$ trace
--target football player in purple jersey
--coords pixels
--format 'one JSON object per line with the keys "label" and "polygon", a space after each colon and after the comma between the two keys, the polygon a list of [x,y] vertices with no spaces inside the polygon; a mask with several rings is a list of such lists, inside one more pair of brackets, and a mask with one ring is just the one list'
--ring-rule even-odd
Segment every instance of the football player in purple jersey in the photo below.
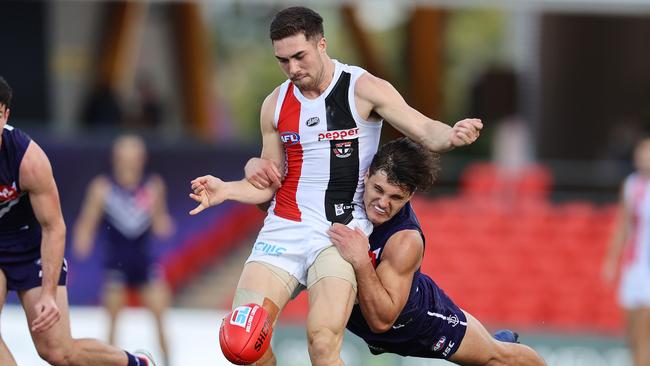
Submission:
{"label": "football player in purple jersey", "polygon": [[439,168],[437,155],[406,138],[401,138],[381,146],[371,164],[365,180],[364,203],[367,215],[375,227],[369,238],[361,232],[335,223],[329,231],[332,241],[344,258],[353,265],[358,285],[358,303],[354,307],[346,327],[365,341],[373,354],[394,353],[404,356],[445,359],[461,365],[546,365],[542,358],[530,347],[517,343],[518,335],[506,329],[492,336],[476,318],[456,305],[432,279],[420,271],[424,253],[425,239],[419,223],[409,202],[415,192],[427,190],[435,180]]}
{"label": "football player in purple jersey", "polygon": [[[41,148],[24,132],[7,124],[10,114],[12,90],[4,78],[0,78],[0,311],[3,307],[8,291],[15,291],[24,309],[35,348],[42,359],[52,365],[143,366],[155,365],[148,354],[136,352],[132,354],[92,339],[73,339],[71,335],[66,283],[67,267],[64,257],[66,227],[62,215],[58,192],[49,159]],[[17,364],[4,341],[0,337],[0,366],[13,366]]]}

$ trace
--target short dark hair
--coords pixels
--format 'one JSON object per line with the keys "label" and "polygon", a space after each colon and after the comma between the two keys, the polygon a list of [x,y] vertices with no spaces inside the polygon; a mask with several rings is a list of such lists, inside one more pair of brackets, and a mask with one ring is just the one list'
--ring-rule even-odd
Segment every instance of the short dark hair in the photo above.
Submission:
{"label": "short dark hair", "polygon": [[369,177],[382,170],[387,176],[387,181],[398,186],[406,191],[410,194],[416,191],[426,191],[434,184],[438,177],[440,170],[440,156],[408,138],[402,137],[387,143],[380,147],[372,161],[369,170]]}
{"label": "short dark hair", "polygon": [[287,8],[277,13],[271,23],[269,33],[271,41],[277,41],[300,33],[304,34],[306,39],[309,40],[315,36],[324,36],[323,23],[323,18],[317,13],[309,8],[297,6]]}
{"label": "short dark hair", "polygon": [[13,93],[11,88],[4,78],[0,75],[0,105],[4,105],[8,110],[11,106],[11,102]]}

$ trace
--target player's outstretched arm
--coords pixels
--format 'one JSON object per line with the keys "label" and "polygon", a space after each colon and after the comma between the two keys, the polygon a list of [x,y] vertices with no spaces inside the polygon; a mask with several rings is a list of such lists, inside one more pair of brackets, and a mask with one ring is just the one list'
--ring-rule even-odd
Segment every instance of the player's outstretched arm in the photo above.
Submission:
{"label": "player's outstretched arm", "polygon": [[366,72],[357,80],[355,88],[355,96],[361,109],[369,108],[408,137],[435,152],[444,152],[459,147],[471,144],[477,139],[482,128],[482,121],[472,118],[459,121],[452,127],[444,123],[428,118],[407,104],[405,100],[391,84]]}
{"label": "player's outstretched arm", "polygon": [[355,271],[358,287],[358,294],[359,304],[363,315],[370,329],[376,333],[383,333],[391,329],[404,307],[409,296],[413,275],[419,266],[422,258],[423,244],[420,234],[413,230],[403,230],[393,234],[384,248],[379,266],[374,268],[368,253],[368,239],[359,229],[353,230],[341,224],[334,224],[330,229],[328,234],[344,259],[351,263]]}
{"label": "player's outstretched arm", "polygon": [[33,140],[28,147],[20,167],[21,189],[29,193],[30,201],[35,215],[42,229],[41,257],[42,279],[42,288],[40,297],[34,308],[38,315],[30,325],[32,331],[37,333],[49,329],[60,319],[61,315],[56,302],[56,294],[64,253],[66,229],[61,210],[58,192],[49,160],[43,151]]}
{"label": "player's outstretched arm", "polygon": [[255,187],[245,179],[238,181],[225,182],[220,179],[210,175],[199,177],[191,181],[191,186],[192,192],[189,196],[198,203],[198,206],[189,212],[192,215],[198,214],[207,208],[218,205],[227,200],[235,201],[248,204],[260,204],[269,201],[275,193],[275,189],[270,187],[262,190]]}

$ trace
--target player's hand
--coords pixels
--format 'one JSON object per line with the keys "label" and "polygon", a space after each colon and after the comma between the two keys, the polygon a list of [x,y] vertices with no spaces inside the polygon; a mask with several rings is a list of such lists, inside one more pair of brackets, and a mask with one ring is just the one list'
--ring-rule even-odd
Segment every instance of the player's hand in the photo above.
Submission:
{"label": "player's hand", "polygon": [[473,143],[480,136],[480,130],[484,127],[480,119],[465,119],[456,123],[452,128],[450,138],[450,142],[452,147],[459,147],[468,145]]}
{"label": "player's hand", "polygon": [[49,294],[43,294],[35,305],[34,309],[37,316],[31,324],[31,331],[34,333],[40,333],[46,331],[52,327],[55,323],[59,321],[61,317],[59,309],[53,296]]}
{"label": "player's hand", "polygon": [[190,215],[195,215],[212,206],[220,204],[226,199],[225,184],[222,180],[210,175],[199,177],[191,181],[192,192],[188,196],[200,204],[197,207],[190,211]]}
{"label": "player's hand", "polygon": [[370,258],[368,254],[369,243],[368,238],[362,230],[358,228],[352,229],[344,225],[335,222],[328,230],[328,234],[332,242],[339,251],[342,257],[354,267],[370,261]]}
{"label": "player's hand", "polygon": [[244,170],[246,179],[255,187],[259,189],[264,189],[273,186],[278,189],[281,185],[282,176],[278,167],[273,161],[267,159],[257,158],[251,158],[246,164]]}

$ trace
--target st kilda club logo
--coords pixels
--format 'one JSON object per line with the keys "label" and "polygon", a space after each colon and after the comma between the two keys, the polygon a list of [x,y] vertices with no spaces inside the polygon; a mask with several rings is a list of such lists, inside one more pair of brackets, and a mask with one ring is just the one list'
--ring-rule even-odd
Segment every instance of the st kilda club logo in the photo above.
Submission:
{"label": "st kilda club logo", "polygon": [[334,153],[337,158],[346,158],[352,155],[353,149],[352,144],[354,143],[351,141],[343,141],[341,142],[337,142],[334,147],[333,150]]}

